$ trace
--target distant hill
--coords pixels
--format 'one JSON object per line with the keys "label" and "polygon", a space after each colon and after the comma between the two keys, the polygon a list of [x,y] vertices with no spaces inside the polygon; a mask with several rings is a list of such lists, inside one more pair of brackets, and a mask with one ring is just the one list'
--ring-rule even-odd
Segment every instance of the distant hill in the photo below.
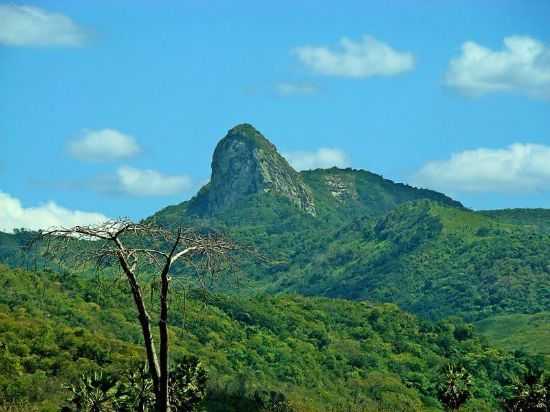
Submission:
{"label": "distant hill", "polygon": [[46,263],[46,259],[40,256],[37,250],[29,247],[33,238],[35,237],[36,233],[30,231],[20,230],[16,230],[15,234],[11,234],[0,232],[0,262],[16,267],[35,268],[41,267]]}

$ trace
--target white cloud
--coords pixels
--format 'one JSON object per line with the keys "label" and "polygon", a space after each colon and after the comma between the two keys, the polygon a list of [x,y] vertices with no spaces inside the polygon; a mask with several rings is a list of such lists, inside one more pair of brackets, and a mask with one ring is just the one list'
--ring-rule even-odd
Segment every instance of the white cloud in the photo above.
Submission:
{"label": "white cloud", "polygon": [[85,212],[76,210],[70,210],[62,207],[51,201],[47,203],[34,207],[25,208],[18,199],[13,197],[6,193],[0,192],[0,231],[12,232],[13,229],[24,228],[31,230],[46,229],[52,227],[57,227],[61,226],[70,227],[78,225],[99,224],[109,219],[100,213]]}
{"label": "white cloud", "polygon": [[314,71],[323,75],[362,78],[373,76],[392,76],[413,69],[415,63],[415,59],[412,53],[397,51],[387,44],[382,42],[371,36],[366,35],[356,42],[344,37],[340,41],[341,50],[331,50],[327,47],[317,46],[304,46],[296,48],[294,52],[300,61]]}
{"label": "white cloud", "polygon": [[117,170],[117,191],[134,196],[163,196],[181,193],[187,191],[193,187],[192,179],[188,176],[170,176],[164,175],[156,171],[148,169],[138,169],[126,166],[123,166]]}
{"label": "white cloud", "polygon": [[311,84],[303,83],[288,83],[278,83],[275,88],[276,93],[280,96],[286,97],[296,95],[310,95],[314,94],[318,92],[317,86]]}
{"label": "white cloud", "polygon": [[447,160],[429,162],[418,171],[414,178],[416,184],[441,190],[476,192],[525,192],[546,191],[550,190],[550,146],[530,144],[515,143],[503,149],[492,149],[482,148],[455,153]]}
{"label": "white cloud", "polygon": [[342,150],[334,148],[321,148],[315,151],[300,151],[285,153],[282,155],[286,158],[293,168],[297,170],[309,170],[319,168],[326,168],[337,167],[342,168],[349,167],[350,163],[348,157]]}
{"label": "white cloud", "polygon": [[86,38],[84,31],[70,18],[61,14],[46,11],[37,7],[30,6],[8,5],[0,5],[0,44],[11,46],[79,46],[83,44]]}
{"label": "white cloud", "polygon": [[532,97],[550,98],[550,49],[541,42],[528,36],[512,36],[503,38],[504,50],[495,51],[470,41],[462,44],[462,54],[451,60],[446,76],[446,83],[467,95],[476,96],[497,92],[509,92],[522,93]]}
{"label": "white cloud", "polygon": [[81,160],[92,161],[105,161],[132,157],[140,152],[140,148],[134,138],[119,131],[111,129],[105,129],[101,130],[96,130],[86,131],[84,135],[79,139],[68,143],[68,151],[74,157]]}

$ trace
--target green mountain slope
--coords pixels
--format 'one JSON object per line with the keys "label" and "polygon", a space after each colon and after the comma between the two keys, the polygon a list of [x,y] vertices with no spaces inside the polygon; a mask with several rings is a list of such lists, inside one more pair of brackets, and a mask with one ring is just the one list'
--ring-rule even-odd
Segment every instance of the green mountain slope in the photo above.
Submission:
{"label": "green mountain slope", "polygon": [[266,287],[278,277],[278,273],[291,265],[305,265],[311,258],[313,253],[327,244],[332,235],[358,218],[378,218],[402,203],[422,199],[428,199],[461,209],[461,204],[440,193],[396,183],[366,171],[334,168],[296,173],[277,152],[275,147],[250,125],[240,125],[230,130],[225,138],[221,140],[214,154],[211,183],[202,188],[194,198],[178,205],[168,207],[153,215],[149,220],[164,226],[190,225],[227,232],[240,242],[253,245],[278,264],[267,267],[258,267],[254,263],[245,267],[249,277],[261,281],[255,286]]}
{"label": "green mountain slope", "polygon": [[[162,225],[189,224],[226,232],[241,242],[253,245],[273,261],[271,265],[259,265],[254,262],[245,263],[242,268],[255,287],[272,292],[289,291],[307,294],[395,303],[422,316],[440,318],[455,314],[477,319],[500,313],[531,313],[550,309],[550,237],[543,229],[546,211],[498,212],[472,212],[443,194],[395,183],[366,171],[336,168],[293,173],[274,147],[248,124],[232,129],[216,150],[211,181],[224,182],[225,188],[240,187],[244,181],[264,182],[246,190],[238,190],[231,195],[231,207],[212,209],[209,201],[225,193],[208,184],[193,200],[160,211],[150,219]],[[294,186],[305,187],[315,213],[308,213],[292,195],[298,191],[282,187],[294,178]],[[218,167],[220,163],[235,165],[222,159],[235,159],[235,150],[227,148],[227,142],[242,142],[237,163],[248,166]],[[269,153],[269,162],[258,160],[257,150]],[[274,175],[285,175],[277,184],[269,185]],[[273,173],[264,172],[275,164]]]}
{"label": "green mountain slope", "polygon": [[[494,349],[472,333],[472,328],[460,321],[437,323],[422,321],[392,305],[292,296],[241,298],[211,297],[208,305],[191,296],[182,303],[173,302],[171,325],[174,358],[188,352],[201,358],[210,373],[210,399],[207,405],[209,411],[256,410],[250,400],[255,393],[268,390],[284,393],[301,411],[345,410],[352,405],[370,411],[382,410],[403,411],[442,410],[435,397],[435,386],[438,381],[438,369],[449,362],[462,364],[474,375],[475,396],[467,410],[498,410],[498,399],[502,394],[502,386],[541,360]],[[141,356],[140,337],[134,311],[124,283],[51,272],[34,273],[0,267],[0,282],[3,292],[0,299],[0,401],[24,400],[44,411],[57,411],[66,394],[61,385],[73,381],[86,369],[99,367],[116,373]]]}
{"label": "green mountain slope", "polygon": [[[235,127],[218,143],[213,156],[211,181],[191,200],[159,211],[154,218],[167,224],[180,222],[188,217],[207,218],[222,222],[233,221],[238,216],[244,225],[248,224],[258,206],[258,198],[267,197],[275,198],[292,206],[290,213],[304,217],[303,215],[318,216],[316,224],[329,220],[333,223],[339,221],[346,221],[355,216],[378,216],[404,202],[421,199],[429,199],[462,208],[460,203],[440,193],[425,189],[419,189],[385,179],[378,175],[361,170],[331,168],[326,170],[320,169],[297,173],[277,151],[276,147],[250,125],[244,124]],[[262,225],[269,226],[278,222],[263,215]],[[271,208],[275,209],[281,206],[275,202]],[[271,199],[262,207],[270,207]]]}
{"label": "green mountain slope", "polygon": [[313,191],[316,203],[325,215],[337,215],[344,216],[346,221],[354,217],[378,216],[391,210],[400,204],[410,201],[422,199],[428,199],[459,208],[463,208],[461,204],[441,193],[426,189],[415,188],[401,183],[396,183],[381,176],[364,170],[330,168],[332,169],[320,169],[300,172],[305,182]]}
{"label": "green mountain slope", "polygon": [[528,226],[530,228],[545,233],[550,233],[550,209],[542,209],[514,209],[492,210],[480,211],[479,213],[492,217],[497,220],[504,223],[509,223]]}
{"label": "green mountain slope", "polygon": [[[31,259],[29,259],[29,252],[24,246],[29,243],[31,239],[32,233],[18,230],[13,234],[11,234],[0,232],[0,262],[16,266],[20,266],[22,267],[30,263]],[[32,254],[35,251],[31,251]]]}
{"label": "green mountain slope", "polygon": [[406,309],[428,317],[439,318],[455,314],[477,319],[499,313],[531,313],[549,309],[550,302],[550,236],[536,233],[511,225],[505,225],[479,214],[427,201],[421,201],[400,206],[379,220],[360,220],[342,230],[305,266],[293,266],[273,285],[273,290],[290,290],[308,294],[394,302]]}
{"label": "green mountain slope", "polygon": [[[367,171],[337,168],[300,172],[294,171],[271,143],[250,125],[244,124],[231,129],[215,148],[211,181],[191,200],[160,211],[148,219],[164,226],[188,225],[227,233],[240,243],[254,246],[271,261],[266,264],[245,260],[241,266],[246,279],[255,289],[274,292],[289,291],[318,295],[393,302],[424,316],[438,318],[454,314],[461,314],[476,319],[500,313],[530,313],[549,309],[548,285],[550,281],[548,262],[549,239],[547,229],[548,210],[505,210],[474,213],[443,194],[395,183]],[[21,248],[30,234],[23,232],[13,236],[0,233],[0,261],[30,268],[43,266],[45,262],[34,257],[29,260]]]}

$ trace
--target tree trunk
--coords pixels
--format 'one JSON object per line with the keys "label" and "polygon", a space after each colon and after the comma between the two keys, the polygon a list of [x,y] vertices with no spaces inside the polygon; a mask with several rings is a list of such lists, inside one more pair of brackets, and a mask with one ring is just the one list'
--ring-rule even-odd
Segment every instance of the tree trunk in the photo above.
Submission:
{"label": "tree trunk", "polygon": [[168,303],[169,281],[168,271],[169,267],[169,262],[162,272],[161,277],[160,311],[159,327],[160,337],[160,387],[159,412],[166,412],[170,410],[168,391],[169,372],[168,363],[169,365],[168,352],[169,341],[168,332]]}
{"label": "tree trunk", "polygon": [[144,340],[144,344],[146,351],[147,360],[149,368],[149,372],[153,381],[154,391],[158,398],[159,391],[160,371],[159,364],[150,327],[150,317],[145,307],[141,290],[135,276],[123,258],[119,255],[119,260],[127,277],[132,293],[135,305],[138,311],[138,318],[142,329],[142,333]]}

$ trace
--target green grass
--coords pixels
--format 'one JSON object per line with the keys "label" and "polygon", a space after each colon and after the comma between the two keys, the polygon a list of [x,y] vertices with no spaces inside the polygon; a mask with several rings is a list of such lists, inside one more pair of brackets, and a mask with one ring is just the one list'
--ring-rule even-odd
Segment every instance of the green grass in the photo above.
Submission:
{"label": "green grass", "polygon": [[541,312],[534,314],[521,314],[501,315],[488,318],[478,322],[475,325],[477,330],[493,344],[507,350],[523,350],[528,353],[533,354],[542,354],[546,357],[547,364],[550,364],[550,312]]}

